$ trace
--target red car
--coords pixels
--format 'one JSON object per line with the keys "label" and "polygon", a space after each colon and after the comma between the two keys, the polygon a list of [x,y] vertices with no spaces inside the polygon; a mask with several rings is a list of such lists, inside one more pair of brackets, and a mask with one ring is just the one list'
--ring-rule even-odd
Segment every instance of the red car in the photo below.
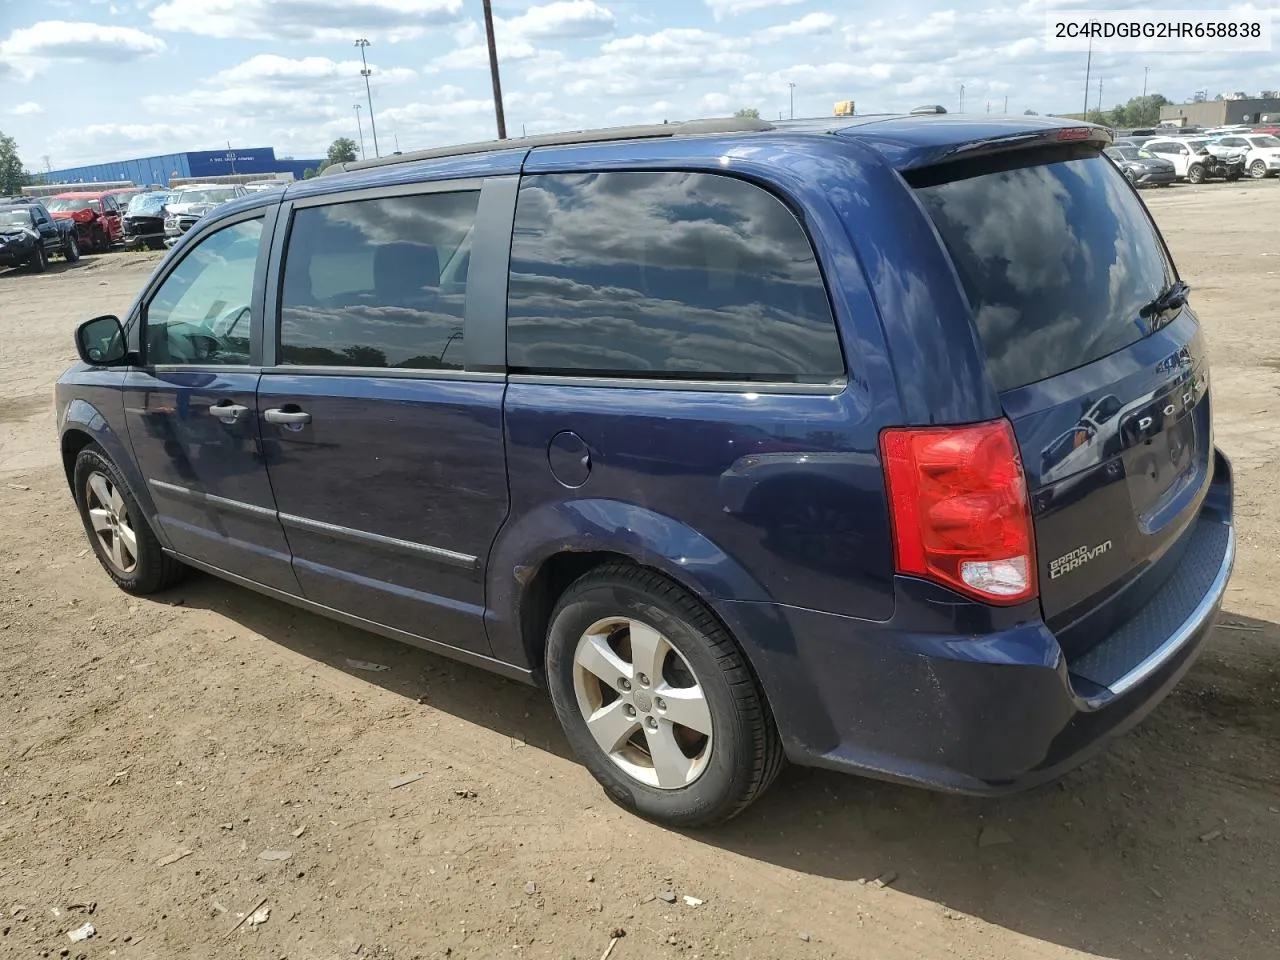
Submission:
{"label": "red car", "polygon": [[71,192],[57,195],[46,200],[46,205],[54,219],[69,219],[75,222],[81,248],[88,251],[98,252],[106,249],[123,238],[123,213],[118,201],[111,192]]}

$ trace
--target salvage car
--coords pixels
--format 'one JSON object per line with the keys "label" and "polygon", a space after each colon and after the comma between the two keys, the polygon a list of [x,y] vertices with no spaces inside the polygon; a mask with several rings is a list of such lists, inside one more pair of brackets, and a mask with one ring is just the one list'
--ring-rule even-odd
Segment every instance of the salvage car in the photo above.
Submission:
{"label": "salvage car", "polygon": [[1246,134],[1228,135],[1222,136],[1218,141],[1220,146],[1243,151],[1245,168],[1249,175],[1255,179],[1263,179],[1269,176],[1280,175],[1280,138],[1267,134],[1256,134],[1251,132]]}
{"label": "salvage car", "polygon": [[28,198],[11,202],[0,201],[0,266],[14,267],[27,266],[34,272],[42,272],[47,268],[51,253],[60,255],[69,263],[79,261],[80,253],[76,228],[70,221],[54,219],[43,203]]}
{"label": "salvage car", "polygon": [[152,192],[138,194],[132,197],[124,215],[124,244],[128,249],[144,246],[153,249],[164,248],[166,204],[174,195],[169,192]]}
{"label": "salvage car", "polygon": [[1103,151],[1135,186],[1147,186],[1151,185],[1166,186],[1176,180],[1176,171],[1173,163],[1139,147],[1124,145],[1115,145]]}
{"label": "salvage car", "polygon": [[112,194],[103,192],[67,192],[50,198],[45,202],[54,218],[72,221],[78,233],[79,244],[83,250],[94,252],[104,251],[123,237],[123,215],[118,202]]}
{"label": "salvage car", "polygon": [[1193,184],[1199,184],[1210,178],[1239,179],[1244,173],[1244,154],[1222,148],[1205,138],[1166,138],[1150,140],[1143,145],[1145,150],[1172,163],[1177,177]]}
{"label": "salvage car", "polygon": [[166,213],[164,221],[164,232],[167,238],[174,239],[186,233],[202,216],[222,204],[248,194],[245,188],[238,184],[202,184],[182,186],[166,204]]}
{"label": "salvage car", "polygon": [[[126,316],[100,315],[77,329],[78,362],[56,384],[57,454],[86,537],[105,574],[129,594],[154,593],[196,568],[304,609],[548,689],[567,743],[614,800],[647,818],[686,828],[731,819],[767,789],[786,761],[967,794],[1000,794],[1056,779],[1136,724],[1180,681],[1211,634],[1235,557],[1231,465],[1215,444],[1207,345],[1189,291],[1145,206],[1104,153],[1109,135],[1071,120],[917,115],[779,122],[740,118],[541,136],[334,165],[319,177],[233,201],[201,219],[145,284]],[[124,621],[123,604],[102,603],[103,617]],[[405,738],[425,736],[423,721],[407,720]]]}

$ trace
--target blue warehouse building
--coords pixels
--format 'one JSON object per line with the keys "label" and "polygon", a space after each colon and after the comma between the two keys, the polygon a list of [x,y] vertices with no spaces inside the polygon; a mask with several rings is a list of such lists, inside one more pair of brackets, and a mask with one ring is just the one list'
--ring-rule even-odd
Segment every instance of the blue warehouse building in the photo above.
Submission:
{"label": "blue warehouse building", "polygon": [[305,169],[318,167],[324,159],[294,160],[277,159],[273,147],[202,151],[192,151],[55,170],[42,174],[39,179],[47,183],[82,183],[130,181],[139,185],[168,184],[170,178],[208,177],[235,174],[265,174],[291,172],[298,179],[302,179]]}

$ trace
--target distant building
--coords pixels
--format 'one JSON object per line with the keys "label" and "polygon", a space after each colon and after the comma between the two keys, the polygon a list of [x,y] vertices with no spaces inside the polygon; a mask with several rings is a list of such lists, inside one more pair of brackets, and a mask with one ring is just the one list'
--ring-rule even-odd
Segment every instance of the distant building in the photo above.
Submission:
{"label": "distant building", "polygon": [[290,173],[300,180],[306,169],[318,167],[324,159],[296,160],[277,159],[273,147],[260,147],[205,151],[194,151],[60,169],[38,174],[38,180],[51,183],[95,183],[127,180],[143,186],[154,184],[167,185],[172,177],[186,179],[226,175]]}
{"label": "distant building", "polygon": [[1238,99],[1234,96],[1229,99],[1166,105],[1160,108],[1160,121],[1185,126],[1215,127],[1236,124],[1271,124],[1280,122],[1280,98],[1248,98]]}

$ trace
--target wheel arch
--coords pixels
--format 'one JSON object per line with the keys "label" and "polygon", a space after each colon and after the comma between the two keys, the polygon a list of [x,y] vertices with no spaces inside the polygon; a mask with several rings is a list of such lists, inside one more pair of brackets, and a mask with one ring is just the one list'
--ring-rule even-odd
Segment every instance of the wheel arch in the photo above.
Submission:
{"label": "wheel arch", "polygon": [[717,601],[770,599],[766,591],[741,565],[710,540],[680,522],[645,507],[618,501],[599,499],[547,504],[502,529],[491,551],[487,581],[487,626],[495,657],[530,667],[540,680],[547,624],[556,600],[570,584],[589,571],[607,562],[627,562],[656,571],[693,594],[718,618],[751,660],[750,642]]}
{"label": "wheel arch", "polygon": [[60,430],[60,449],[64,471],[69,490],[75,497],[74,480],[75,462],[81,451],[91,444],[96,444],[116,467],[143,511],[147,521],[164,547],[170,546],[160,524],[156,522],[156,508],[145,479],[137,467],[128,439],[113,429],[107,417],[91,401],[77,397],[68,404]]}

